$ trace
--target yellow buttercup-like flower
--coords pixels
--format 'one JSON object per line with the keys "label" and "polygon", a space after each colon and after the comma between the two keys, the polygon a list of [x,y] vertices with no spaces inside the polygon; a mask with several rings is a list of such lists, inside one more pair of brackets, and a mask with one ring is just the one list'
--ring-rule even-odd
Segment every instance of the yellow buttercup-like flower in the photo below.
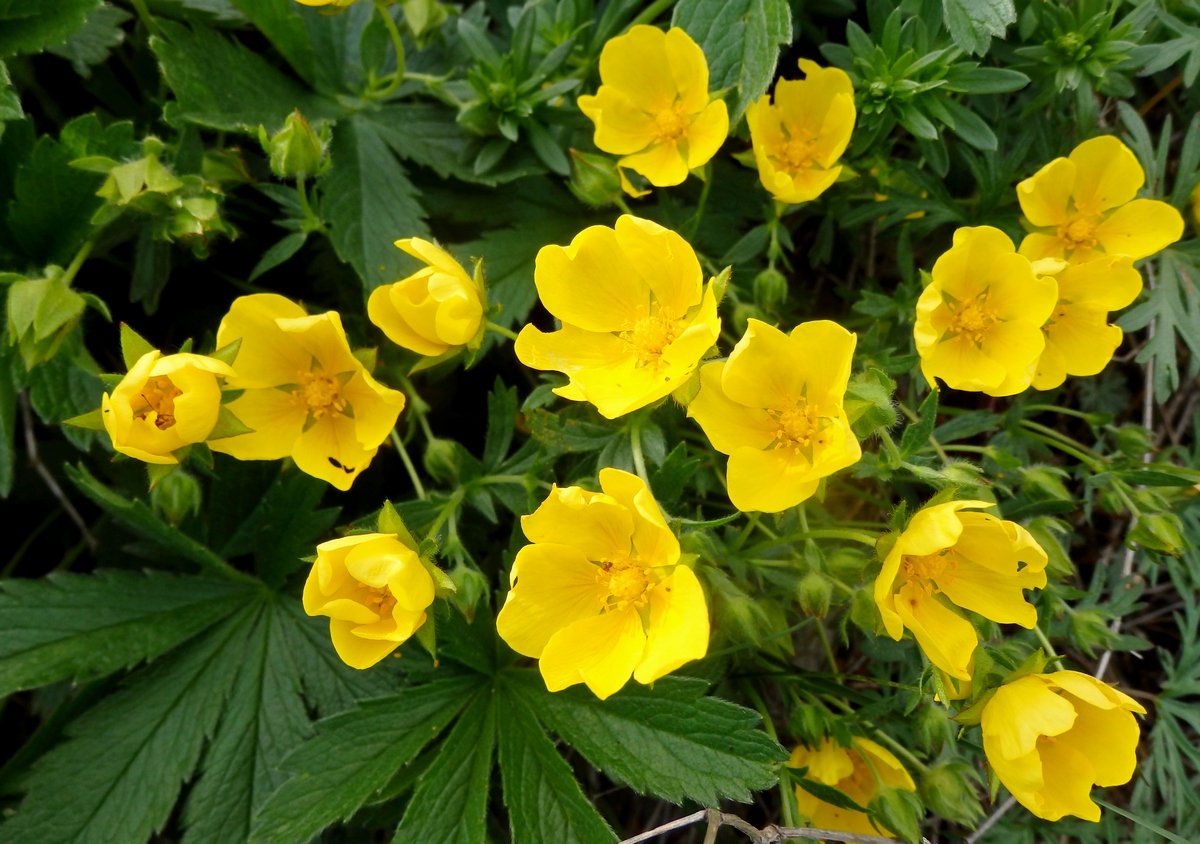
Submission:
{"label": "yellow buttercup-like flower", "polygon": [[779,512],[803,501],[815,494],[821,479],[859,461],[862,448],[853,433],[842,405],[857,337],[831,321],[817,321],[800,324],[789,335],[759,320],[749,319],[747,331],[726,361],[709,363],[701,369],[701,390],[688,406],[688,415],[696,419],[716,449],[729,455],[727,482],[731,502],[741,511]]}
{"label": "yellow buttercup-like flower", "polygon": [[369,668],[392,652],[425,623],[427,609],[436,597],[433,579],[414,551],[392,534],[373,533],[343,537],[317,546],[317,556],[304,587],[303,606],[309,616],[329,616],[331,637],[336,652],[346,664],[359,669]]}
{"label": "yellow buttercup-like flower", "polygon": [[1014,623],[1032,629],[1037,623],[1036,609],[1023,596],[1023,590],[1045,587],[1047,554],[1023,526],[975,510],[994,506],[984,501],[952,501],[918,511],[890,549],[875,584],[874,594],[886,631],[898,641],[907,627],[932,663],[950,676],[969,681],[971,660],[979,638],[970,622],[952,607],[970,610],[998,623]]}
{"label": "yellow buttercup-like flower", "polygon": [[[817,749],[802,745],[795,747],[788,765],[797,768],[807,768],[806,778],[837,789],[864,807],[874,798],[881,784],[910,791],[916,791],[915,784],[905,768],[891,752],[869,739],[854,736],[848,749],[829,739],[822,739]],[[875,836],[881,835],[866,813],[840,808],[821,800],[797,785],[796,796],[799,811],[815,828]],[[884,836],[894,837],[890,831],[883,830]]]}
{"label": "yellow buttercup-like flower", "polygon": [[1102,255],[1126,255],[1136,260],[1151,255],[1181,238],[1184,220],[1177,210],[1163,201],[1135,198],[1145,182],[1145,174],[1134,153],[1114,136],[1103,136],[1080,143],[1068,157],[1053,160],[1017,186],[1018,199],[1026,219],[1036,230],[1023,239],[1019,252],[1033,261],[1048,257],[1080,262]]}
{"label": "yellow buttercup-like flower", "polygon": [[425,356],[434,357],[470,343],[479,333],[483,318],[484,307],[479,288],[458,262],[440,247],[419,237],[396,241],[396,246],[425,263],[426,267],[399,282],[374,289],[368,301],[368,317],[396,344]]}
{"label": "yellow buttercup-like flower", "polygon": [[149,463],[169,465],[180,462],[172,453],[188,445],[205,441],[217,423],[222,399],[218,377],[233,377],[234,371],[221,361],[195,354],[178,354],[163,356],[156,350],[142,355],[112,392],[103,394],[101,407],[103,423],[117,452]]}
{"label": "yellow buttercup-like flower", "polygon": [[984,226],[957,229],[953,238],[953,247],[936,260],[929,283],[918,300],[914,336],[923,374],[932,386],[938,377],[954,390],[981,391],[992,396],[1008,396],[1025,390],[1032,381],[1035,365],[1046,344],[1042,329],[1058,300],[1055,280],[1037,276],[1028,259],[1017,254],[1010,238],[998,229]]}
{"label": "yellow buttercup-like flower", "polygon": [[303,5],[315,7],[325,6],[346,7],[358,1],[359,0],[295,0]]}
{"label": "yellow buttercup-like flower", "polygon": [[1100,821],[1101,809],[1090,797],[1091,786],[1116,786],[1128,782],[1134,774],[1140,729],[1132,712],[1144,714],[1146,710],[1132,698],[1087,674],[1065,670],[1042,675],[1027,675],[1000,687],[984,706],[982,717],[983,746],[990,765],[1016,800],[1038,817],[1055,822],[1068,814],[1092,821]]}
{"label": "yellow buttercup-like flower", "polygon": [[635,475],[608,467],[600,472],[601,493],[588,492],[578,487],[554,488],[534,514],[522,517],[522,528],[532,544],[519,550],[511,571],[512,587],[496,622],[499,635],[517,652],[537,659],[548,690],[555,691],[583,682],[602,700],[622,688],[631,676],[645,685],[706,654],[709,637],[709,619],[705,596],[693,571],[680,562],[680,547],[647,486]]}
{"label": "yellow buttercup-like flower", "polygon": [[605,43],[600,59],[601,85],[596,95],[579,96],[577,105],[595,124],[594,142],[600,150],[622,156],[618,165],[636,171],[656,186],[674,186],[686,180],[689,171],[708,162],[727,138],[729,123],[725,102],[709,99],[709,69],[703,51],[685,31],[676,27],[665,33],[654,26],[639,25]]}
{"label": "yellow buttercup-like flower", "polygon": [[811,60],[801,59],[798,64],[807,77],[802,80],[781,80],[776,84],[773,103],[767,94],[748,108],[746,114],[761,182],[776,199],[789,203],[807,202],[816,198],[836,181],[842,169],[835,165],[849,143],[856,117],[853,86],[847,74],[838,68],[822,68]]}
{"label": "yellow buttercup-like flower", "polygon": [[1142,288],[1142,280],[1130,257],[1103,255],[1083,263],[1072,263],[1055,276],[1058,288],[1058,301],[1049,320],[1043,328],[1046,344],[1035,370],[1032,386],[1040,390],[1052,389],[1063,383],[1067,375],[1086,376],[1095,375],[1102,371],[1123,339],[1122,329],[1108,323],[1108,312],[1126,307],[1136,299]]}
{"label": "yellow buttercup-like flower", "polygon": [[346,491],[389,434],[406,402],[403,394],[379,384],[352,353],[336,311],[309,317],[299,305],[277,294],[256,294],[237,298],[218,327],[218,348],[242,340],[234,365],[238,375],[229,379],[226,385],[245,392],[227,406],[252,432],[212,442],[211,448],[242,460],[273,460],[291,455],[301,470]]}
{"label": "yellow buttercup-like flower", "polygon": [[618,218],[615,228],[593,226],[576,235],[569,247],[545,246],[537,253],[534,281],[545,308],[562,322],[562,329],[548,334],[526,325],[514,346],[520,362],[535,369],[563,371],[571,383],[554,391],[567,399],[592,402],[604,417],[615,418],[652,403],[682,386],[720,334],[720,324],[712,282],[705,287],[700,265],[690,245],[677,234],[650,221],[627,215]]}

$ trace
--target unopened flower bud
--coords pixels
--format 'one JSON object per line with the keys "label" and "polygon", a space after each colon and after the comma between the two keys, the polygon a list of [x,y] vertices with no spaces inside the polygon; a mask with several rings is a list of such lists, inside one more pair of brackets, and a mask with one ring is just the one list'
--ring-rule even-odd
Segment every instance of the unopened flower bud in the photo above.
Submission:
{"label": "unopened flower bud", "polygon": [[572,168],[573,172],[569,187],[576,197],[589,206],[600,207],[612,204],[623,195],[615,161],[611,158],[602,155],[583,153],[571,148]]}
{"label": "unopened flower bud", "polygon": [[868,805],[871,815],[884,827],[902,840],[914,844],[919,844],[921,839],[920,830],[920,820],[923,816],[924,810],[919,798],[912,792],[906,789],[882,784]]}
{"label": "unopened flower bud", "polygon": [[917,731],[926,747],[936,750],[953,739],[957,727],[950,719],[949,714],[943,706],[925,706],[916,713],[916,723]]}
{"label": "unopened flower bud", "polygon": [[156,513],[173,525],[179,525],[187,516],[198,513],[202,502],[202,490],[196,478],[182,469],[176,469],[160,479],[150,492],[151,504]]}
{"label": "unopened flower bud", "polygon": [[924,802],[933,813],[947,820],[967,826],[973,825],[983,814],[979,799],[970,781],[972,770],[970,766],[961,760],[947,759],[933,765],[921,780],[920,791]]}
{"label": "unopened flower bud", "polygon": [[801,579],[797,586],[797,596],[802,609],[806,614],[814,616],[819,619],[824,617],[828,613],[832,597],[833,587],[832,581],[825,575],[816,571],[810,572]]}
{"label": "unopened flower bud", "polygon": [[1095,609],[1085,609],[1073,612],[1070,616],[1070,627],[1071,637],[1076,644],[1090,656],[1095,656],[1095,649],[1106,647],[1112,635],[1104,615]]}
{"label": "unopened flower bud", "polygon": [[850,617],[851,621],[862,630],[871,635],[875,635],[877,623],[877,610],[872,588],[862,588],[855,592],[851,602]]}
{"label": "unopened flower bud", "polygon": [[320,175],[328,166],[327,152],[329,136],[327,124],[322,124],[321,133],[317,133],[299,111],[295,110],[286,120],[282,129],[271,138],[264,127],[259,127],[259,138],[265,152],[269,155],[271,170],[279,177],[294,177],[301,174],[311,176]]}
{"label": "unopened flower bud", "polygon": [[461,562],[448,574],[457,588],[452,598],[469,622],[473,620],[475,610],[488,588],[487,579],[478,569]]}
{"label": "unopened flower bud", "polygon": [[1149,549],[1158,551],[1178,557],[1189,544],[1182,535],[1180,518],[1172,513],[1143,513],[1138,519],[1136,526],[1128,535],[1128,541]]}
{"label": "unopened flower bud", "polygon": [[424,468],[430,476],[440,483],[448,485],[456,484],[459,476],[460,464],[457,445],[454,441],[440,438],[435,438],[429,442],[424,453],[423,460]]}
{"label": "unopened flower bud", "polygon": [[772,311],[781,303],[786,300],[788,292],[788,281],[777,269],[769,268],[757,274],[753,282],[753,291],[756,304],[765,311]]}

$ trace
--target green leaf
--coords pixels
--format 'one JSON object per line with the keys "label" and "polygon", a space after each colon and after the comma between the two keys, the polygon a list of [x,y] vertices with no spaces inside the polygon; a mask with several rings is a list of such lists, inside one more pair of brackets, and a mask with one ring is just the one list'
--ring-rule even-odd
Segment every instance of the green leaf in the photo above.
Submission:
{"label": "green leaf", "polygon": [[424,210],[418,201],[418,192],[385,143],[377,127],[368,119],[358,115],[338,126],[333,137],[331,152],[332,167],[320,183],[323,199],[322,212],[331,225],[331,240],[340,258],[355,267],[367,290],[404,278],[413,261],[393,244],[398,238],[429,237]]}
{"label": "green leaf", "polygon": [[270,42],[300,77],[311,86],[316,84],[317,55],[314,50],[298,4],[287,4],[266,0],[232,0],[234,6],[243,13]]}
{"label": "green leaf", "polygon": [[555,748],[522,699],[512,694],[511,690],[504,688],[501,700],[503,717],[499,719],[499,759],[505,801],[515,844],[608,844],[617,838],[581,790],[570,767]]}
{"label": "green leaf", "polygon": [[23,118],[24,114],[18,94],[12,87],[10,78],[4,62],[0,61],[0,138],[4,132],[4,125],[5,121],[19,120]]}
{"label": "green leaf", "polygon": [[77,73],[86,78],[91,76],[91,66],[100,65],[108,59],[111,50],[124,42],[125,34],[122,25],[132,17],[129,13],[106,2],[102,2],[91,11],[82,27],[69,36],[62,44],[49,47],[49,52],[69,60]]}
{"label": "green leaf", "polygon": [[255,819],[250,841],[254,844],[290,844],[306,841],[330,824],[355,812],[403,766],[415,758],[422,748],[444,730],[471,697],[480,689],[481,677],[457,675],[401,691],[392,697],[364,702],[361,707],[318,723],[318,735],[286,759],[283,768],[296,774],[271,796]]}
{"label": "green leaf", "polygon": [[895,381],[881,370],[871,367],[864,372],[854,377],[847,388],[844,401],[844,407],[855,435],[864,440],[880,428],[890,428],[896,424],[897,414],[892,402],[892,396],[895,389]]}
{"label": "green leaf", "polygon": [[938,390],[931,390],[927,397],[923,400],[918,410],[918,421],[909,424],[905,429],[901,438],[900,447],[901,456],[906,459],[910,458],[927,445],[930,437],[934,429],[937,413],[939,394]]}
{"label": "green leaf", "polygon": [[486,810],[497,719],[495,695],[484,692],[478,695],[459,719],[433,763],[418,780],[415,791],[393,840],[397,844],[416,841],[442,841],[460,844],[483,844],[486,836]]}
{"label": "green leaf", "polygon": [[482,462],[486,471],[493,471],[502,464],[510,449],[514,433],[518,406],[516,388],[507,388],[498,376],[492,390],[488,396],[488,413],[487,430],[483,452]]}
{"label": "green leaf", "polygon": [[1188,840],[1165,829],[1135,814],[1098,798],[1094,801],[1104,808],[1121,816],[1175,844],[1193,844]]}
{"label": "green leaf", "polygon": [[284,263],[296,254],[304,245],[308,236],[306,232],[292,232],[266,250],[248,277],[248,281],[253,281],[266,272]]}
{"label": "green leaf", "polygon": [[155,351],[155,347],[146,340],[130,326],[122,321],[120,325],[120,342],[123,361],[128,372],[145,354]]}
{"label": "green leaf", "polygon": [[657,500],[662,504],[669,505],[677,502],[687,484],[704,463],[701,459],[688,457],[686,443],[681,442],[670,452],[660,466],[650,477],[651,487]]}
{"label": "green leaf", "polygon": [[166,824],[182,784],[192,773],[206,738],[211,735],[240,662],[240,656],[255,610],[245,609],[217,629],[133,675],[123,689],[95,706],[67,728],[68,739],[37,762],[25,784],[27,794],[16,815],[4,823],[5,841],[14,844],[64,844],[71,842],[143,842]]}
{"label": "green leaf", "polygon": [[0,0],[0,58],[21,53],[37,53],[47,47],[63,43],[70,35],[82,26],[92,10],[99,5],[100,0]]}
{"label": "green leaf", "polygon": [[0,498],[7,498],[11,491],[14,483],[16,462],[16,418],[17,390],[13,380],[13,368],[16,349],[6,344],[0,344]]}
{"label": "green leaf", "polygon": [[1008,26],[1016,22],[1017,14],[1012,0],[943,0],[943,12],[946,25],[956,45],[970,54],[983,55],[987,53],[992,37],[1004,38]]}
{"label": "green leaf", "polygon": [[[703,49],[710,65],[710,89],[736,88],[737,93],[729,98],[730,129],[734,127],[748,106],[766,92],[775,74],[780,45],[792,43],[792,13],[786,0],[680,0],[674,11],[671,25],[683,28]],[[793,76],[794,68],[784,68],[784,77]]]}
{"label": "green leaf", "polygon": [[867,808],[857,803],[841,790],[816,780],[801,776],[792,775],[791,779],[802,789],[822,801],[846,811],[866,813]]}
{"label": "green leaf", "polygon": [[188,577],[157,571],[138,572],[101,570],[92,575],[53,573],[39,580],[0,580],[0,628],[6,632],[0,643],[0,696],[70,678],[83,682],[99,678],[165,652],[238,609],[253,593],[244,586],[230,581]]}
{"label": "green leaf", "polygon": [[702,679],[663,677],[650,688],[633,682],[604,702],[580,685],[551,695],[537,672],[522,672],[513,676],[512,687],[538,715],[539,719],[603,772],[643,793],[649,793],[679,803],[684,797],[704,805],[714,805],[723,797],[747,803],[753,790],[767,789],[777,781],[776,764],[788,758],[786,751],[759,729],[757,713],[716,698],[703,696],[708,686]]}
{"label": "green leaf", "polygon": [[1153,387],[1156,400],[1164,401],[1172,395],[1181,382],[1178,365],[1176,333],[1191,350],[1194,370],[1200,351],[1200,290],[1189,280],[1200,276],[1200,249],[1196,248],[1198,241],[1193,241],[1186,245],[1192,247],[1189,253],[1177,248],[1164,251],[1160,260],[1156,288],[1148,292],[1148,298],[1120,317],[1116,323],[1127,332],[1143,328],[1155,321],[1156,329],[1136,357],[1138,363],[1151,363],[1153,368]]}

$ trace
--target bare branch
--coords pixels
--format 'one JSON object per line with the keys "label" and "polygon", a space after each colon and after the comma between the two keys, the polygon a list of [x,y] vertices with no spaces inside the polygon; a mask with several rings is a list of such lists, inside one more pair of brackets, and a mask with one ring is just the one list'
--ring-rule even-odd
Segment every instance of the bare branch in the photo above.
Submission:
{"label": "bare branch", "polygon": [[[743,833],[755,844],[779,844],[784,841],[795,840],[820,840],[842,842],[846,844],[896,844],[893,838],[803,827],[782,827],[772,824],[760,829],[755,827],[739,817],[710,808],[678,819],[624,840],[619,844],[639,844],[653,839],[672,831],[703,822],[708,824],[705,840],[706,844],[715,840],[717,830],[722,826],[729,826]],[[930,844],[929,839],[922,839],[923,844]]]}
{"label": "bare branch", "polygon": [[30,465],[35,469],[59,504],[77,526],[90,550],[94,552],[98,546],[98,542],[91,533],[85,521],[68,498],[50,471],[41,460],[34,431],[32,415],[27,395],[22,391],[18,396],[23,419],[25,443]]}

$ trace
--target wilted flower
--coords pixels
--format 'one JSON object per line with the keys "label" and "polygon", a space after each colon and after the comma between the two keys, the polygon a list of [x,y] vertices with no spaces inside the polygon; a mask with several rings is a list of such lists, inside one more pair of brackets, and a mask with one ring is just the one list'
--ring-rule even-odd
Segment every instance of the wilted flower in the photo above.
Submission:
{"label": "wilted flower", "polygon": [[[807,769],[805,777],[840,790],[859,805],[867,806],[882,785],[915,792],[916,785],[904,767],[892,753],[871,740],[857,736],[852,738],[850,748],[845,748],[829,738],[822,739],[818,747],[796,746],[788,766]],[[881,831],[873,824],[866,813],[841,808],[821,800],[797,785],[796,796],[799,811],[815,828],[869,835],[880,835]],[[883,834],[893,837],[889,830],[882,830]]]}

